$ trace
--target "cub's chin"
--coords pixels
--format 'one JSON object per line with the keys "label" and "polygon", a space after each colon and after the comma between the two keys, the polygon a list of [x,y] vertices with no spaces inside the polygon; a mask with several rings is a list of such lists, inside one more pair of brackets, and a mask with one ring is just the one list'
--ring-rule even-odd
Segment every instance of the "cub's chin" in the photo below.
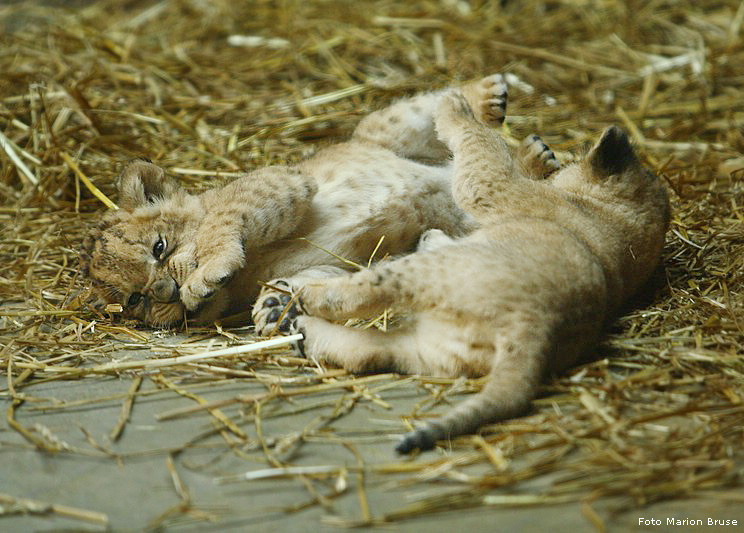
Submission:
{"label": "cub's chin", "polygon": [[166,303],[160,303],[156,302],[148,309],[143,321],[150,326],[158,328],[165,328],[179,325],[183,322],[187,315],[186,309],[180,302]]}

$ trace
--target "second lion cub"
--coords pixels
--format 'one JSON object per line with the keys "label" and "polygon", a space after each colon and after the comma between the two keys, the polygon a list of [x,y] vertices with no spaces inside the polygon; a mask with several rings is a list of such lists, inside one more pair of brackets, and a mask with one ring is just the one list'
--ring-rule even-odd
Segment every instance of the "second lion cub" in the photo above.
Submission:
{"label": "second lion cub", "polygon": [[[297,317],[292,327],[306,335],[301,347],[307,356],[342,366],[353,372],[389,371],[440,376],[489,376],[482,391],[434,422],[406,435],[396,449],[402,453],[433,447],[436,441],[475,431],[485,423],[521,414],[528,406],[544,374],[570,366],[598,337],[604,324],[648,277],[658,263],[670,215],[667,193],[659,179],[641,165],[623,131],[610,126],[583,160],[565,167],[543,180],[528,175],[515,159],[499,134],[476,119],[461,93],[454,91],[440,105],[434,119],[439,137],[454,152],[454,197],[459,206],[478,220],[482,227],[470,235],[456,241],[433,229],[423,236],[417,253],[347,276],[307,283],[298,295],[303,314]],[[328,321],[372,316],[389,307],[412,312],[410,321],[391,332],[344,327]]]}

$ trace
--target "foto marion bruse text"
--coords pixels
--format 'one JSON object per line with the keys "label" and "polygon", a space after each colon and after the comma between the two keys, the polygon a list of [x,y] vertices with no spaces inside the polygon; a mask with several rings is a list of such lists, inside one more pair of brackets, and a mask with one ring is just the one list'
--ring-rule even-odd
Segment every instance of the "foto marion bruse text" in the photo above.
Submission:
{"label": "foto marion bruse text", "polygon": [[638,525],[644,525],[649,526],[660,525],[691,526],[701,526],[705,525],[710,526],[737,526],[739,522],[735,519],[716,519],[712,518],[702,519],[682,519],[667,517],[665,523],[663,519],[645,518],[641,517],[638,521]]}

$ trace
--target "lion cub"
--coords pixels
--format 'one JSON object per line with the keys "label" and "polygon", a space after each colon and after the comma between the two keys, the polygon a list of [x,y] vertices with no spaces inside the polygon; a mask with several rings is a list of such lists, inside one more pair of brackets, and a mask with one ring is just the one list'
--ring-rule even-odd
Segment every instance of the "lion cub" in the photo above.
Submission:
{"label": "lion cub", "polygon": [[[412,251],[423,231],[435,227],[454,237],[472,231],[475,222],[454,203],[451,193],[452,169],[449,148],[436,137],[433,116],[447,89],[402,100],[361,120],[350,141],[320,150],[315,156],[293,167],[278,166],[257,170],[225,186],[195,196],[186,192],[160,168],[145,160],[132,161],[124,170],[118,183],[120,210],[108,212],[85,240],[81,252],[81,268],[101,303],[120,303],[126,315],[156,326],[171,326],[188,318],[198,323],[208,323],[226,314],[250,309],[258,297],[252,313],[258,334],[267,334],[275,328],[280,313],[271,306],[287,297],[281,291],[267,286],[259,295],[260,281],[294,291],[312,279],[341,275],[350,267],[337,256],[365,265],[383,236],[375,257]],[[494,92],[500,78],[491,76],[461,88],[481,120],[489,123],[502,113],[500,96]]]}
{"label": "lion cub", "polygon": [[[423,235],[418,252],[347,276],[307,283],[299,293],[301,315],[296,317],[292,327],[306,336],[299,347],[309,357],[342,366],[352,372],[392,371],[440,376],[489,376],[482,390],[438,420],[407,434],[396,448],[400,453],[432,448],[436,441],[476,431],[482,424],[524,413],[544,375],[572,364],[599,336],[604,324],[647,278],[658,263],[670,215],[667,192],[658,179],[640,164],[624,132],[611,126],[582,161],[564,167],[545,180],[537,179],[547,168],[531,174],[516,162],[502,138],[476,118],[460,92],[454,91],[442,101],[435,115],[437,133],[454,154],[454,198],[482,227],[463,239],[452,239],[435,229]],[[373,316],[390,307],[412,312],[409,322],[389,332],[344,327],[328,321]],[[543,147],[530,168],[553,164],[542,144],[534,137],[527,139],[527,148]]]}

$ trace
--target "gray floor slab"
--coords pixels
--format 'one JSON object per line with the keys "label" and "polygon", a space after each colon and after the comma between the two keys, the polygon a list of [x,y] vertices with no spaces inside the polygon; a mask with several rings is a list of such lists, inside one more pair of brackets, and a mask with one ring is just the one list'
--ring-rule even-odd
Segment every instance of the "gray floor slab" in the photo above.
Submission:
{"label": "gray floor slab", "polygon": [[[271,466],[258,440],[252,404],[229,404],[221,409],[247,434],[252,445],[233,451],[226,446],[224,436],[214,432],[214,419],[207,412],[161,421],[157,416],[196,405],[193,400],[171,392],[159,392],[151,380],[145,379],[121,440],[111,443],[108,436],[117,420],[132,377],[93,377],[72,381],[52,381],[23,389],[28,400],[16,410],[20,424],[70,449],[55,454],[37,451],[5,422],[0,430],[0,493],[105,513],[112,531],[142,531],[157,525],[168,531],[307,531],[338,530],[327,517],[355,520],[362,518],[357,453],[367,468],[362,483],[373,517],[405,507],[421,497],[462,488],[457,482],[411,483],[411,474],[374,473],[372,467],[399,461],[392,448],[396,434],[403,429],[399,418],[429,396],[414,380],[380,392],[378,400],[389,404],[389,409],[367,399],[359,399],[345,415],[333,419],[335,410],[345,411],[350,395],[348,390],[334,390],[289,402],[267,402],[262,408],[262,432],[272,455],[294,465],[348,467],[346,475],[335,474],[327,479],[269,479],[218,484],[215,480]],[[372,529],[406,531],[595,531],[579,503],[538,507],[458,509],[423,516]],[[610,531],[708,531],[707,519],[738,520],[738,527],[711,527],[711,531],[740,531],[744,522],[743,503],[701,499],[675,501],[614,515],[609,513],[611,502],[595,504]],[[13,516],[0,518],[0,531],[102,531],[104,526],[55,514],[47,516]],[[234,398],[239,394],[263,394],[268,389],[256,380],[227,380],[183,387],[209,401]],[[330,498],[324,506],[313,502],[311,491],[331,495],[341,476],[347,487],[341,496]],[[191,504],[189,513],[177,512],[182,500],[169,467],[169,457]],[[41,409],[59,402],[71,402],[113,397],[65,409]],[[292,437],[309,425],[316,429],[306,442],[292,444]],[[667,524],[669,518],[702,520],[705,526]],[[488,464],[461,468],[462,473],[483,473]],[[550,483],[550,476],[532,482],[536,493]],[[644,525],[640,518],[661,521]],[[159,520],[170,509],[171,517]]]}

